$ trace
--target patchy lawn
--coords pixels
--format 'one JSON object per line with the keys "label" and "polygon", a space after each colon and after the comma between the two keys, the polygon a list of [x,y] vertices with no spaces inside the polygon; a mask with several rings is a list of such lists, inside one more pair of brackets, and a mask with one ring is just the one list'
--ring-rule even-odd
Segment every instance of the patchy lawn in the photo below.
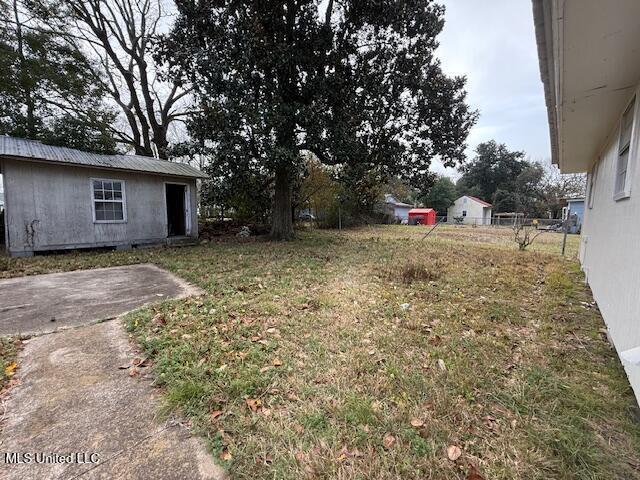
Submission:
{"label": "patchy lawn", "polygon": [[[561,234],[543,234],[529,252],[518,252],[508,229],[439,226],[426,241],[420,241],[423,227],[369,227],[347,232],[305,232],[298,241],[281,244],[265,242],[224,242],[189,248],[40,257],[12,261],[4,276],[151,261],[206,289],[204,297],[165,302],[127,316],[128,327],[153,360],[158,385],[165,390],[165,411],[177,410],[189,417],[233,478],[282,478],[587,479],[640,479],[640,424],[634,399],[621,366],[601,331],[602,321],[583,282],[576,260],[559,257]],[[573,256],[577,250],[578,237],[571,236],[568,247]],[[473,465],[483,477],[467,476]]]}

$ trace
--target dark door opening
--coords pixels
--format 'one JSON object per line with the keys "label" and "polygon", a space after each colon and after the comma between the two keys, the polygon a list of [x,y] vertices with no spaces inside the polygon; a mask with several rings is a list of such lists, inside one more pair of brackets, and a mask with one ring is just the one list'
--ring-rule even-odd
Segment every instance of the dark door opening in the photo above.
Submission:
{"label": "dark door opening", "polygon": [[182,236],[186,235],[185,193],[186,187],[185,185],[172,184],[166,184],[166,201],[167,209],[168,231],[168,236]]}

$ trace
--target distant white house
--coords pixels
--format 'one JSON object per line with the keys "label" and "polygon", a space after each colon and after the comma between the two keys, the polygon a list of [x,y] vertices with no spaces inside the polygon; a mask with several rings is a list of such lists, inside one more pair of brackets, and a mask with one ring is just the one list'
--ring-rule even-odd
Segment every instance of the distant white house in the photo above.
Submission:
{"label": "distant white house", "polygon": [[393,217],[397,221],[408,220],[408,216],[409,210],[413,208],[413,205],[412,205],[398,201],[392,194],[385,194],[385,199],[386,211],[388,215]]}
{"label": "distant white house", "polygon": [[588,172],[588,184],[579,257],[588,282],[607,326],[609,334],[622,361],[636,396],[640,401],[640,240],[640,114],[639,110],[640,92],[640,0],[619,0],[612,2],[597,0],[532,0],[540,66],[548,112],[552,157],[563,173]]}
{"label": "distant white house", "polygon": [[491,224],[492,212],[492,205],[476,197],[470,196],[462,196],[456,200],[452,206],[448,208],[447,217],[447,223],[459,223],[458,219],[462,219],[462,223],[466,224],[483,225],[487,225]]}

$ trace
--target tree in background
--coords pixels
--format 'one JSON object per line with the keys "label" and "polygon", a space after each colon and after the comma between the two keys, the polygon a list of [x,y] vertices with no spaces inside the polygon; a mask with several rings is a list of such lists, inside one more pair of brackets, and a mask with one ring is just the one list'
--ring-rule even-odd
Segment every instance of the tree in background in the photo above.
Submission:
{"label": "tree in background", "polygon": [[295,197],[294,210],[310,209],[319,220],[324,220],[329,213],[333,208],[334,204],[338,202],[341,190],[339,184],[334,178],[334,173],[331,168],[324,165],[316,158],[311,154],[306,154],[304,162],[304,173],[301,180],[301,185]]}
{"label": "tree in background", "polygon": [[561,198],[584,195],[585,183],[585,175],[562,175],[556,167],[551,165],[545,166],[538,162],[525,161],[525,153],[520,151],[511,151],[504,145],[492,140],[478,145],[475,158],[460,169],[463,173],[457,184],[458,194],[476,196],[493,204],[495,212],[514,212],[523,213],[530,217],[548,217],[557,218],[561,211]]}
{"label": "tree in background", "polygon": [[47,29],[39,12],[32,3],[15,0],[0,2],[0,12],[3,20],[0,24],[0,133],[25,138],[41,140],[47,143],[103,153],[112,153],[117,149],[113,134],[115,114],[104,102],[104,90],[94,82],[92,73],[93,65],[86,55],[70,46],[58,34]]}
{"label": "tree in background", "polygon": [[545,174],[542,183],[542,202],[544,209],[543,215],[553,218],[560,218],[564,204],[562,200],[567,198],[584,197],[586,189],[586,174],[562,174],[556,166],[549,163],[544,166]]}
{"label": "tree in background", "polygon": [[526,153],[519,151],[511,151],[503,144],[499,144],[493,140],[479,144],[476,148],[476,156],[469,162],[465,164],[460,168],[462,175],[457,183],[458,195],[471,195],[495,204],[497,191],[502,191],[497,197],[500,202],[501,200],[516,191],[516,179],[529,164],[524,158]]}
{"label": "tree in background", "polygon": [[170,61],[178,79],[195,85],[201,113],[190,123],[192,136],[213,148],[215,161],[228,165],[242,176],[242,170],[263,170],[273,196],[272,237],[279,239],[292,238],[292,197],[300,175],[303,151],[311,151],[323,164],[340,166],[346,194],[360,204],[369,204],[367,183],[398,175],[418,185],[427,173],[432,158],[437,155],[450,167],[463,160],[464,142],[477,115],[465,105],[464,77],[447,78],[435,56],[436,38],[444,26],[444,8],[430,1],[412,0],[401,2],[293,0],[281,1],[270,0],[203,2],[180,0],[177,4],[179,15],[172,32],[163,45],[162,56]]}
{"label": "tree in background", "polygon": [[426,207],[433,208],[440,215],[446,215],[448,209],[455,201],[458,197],[456,186],[452,180],[448,177],[441,175],[440,174],[435,181],[432,187],[425,192],[420,198]]}
{"label": "tree in background", "polygon": [[[168,16],[163,0],[30,0],[33,6],[51,34],[57,35],[77,55],[85,55],[91,58],[92,64],[86,73],[86,79],[106,94],[119,110],[121,121],[112,132],[117,141],[131,149],[137,154],[165,158],[170,156],[169,132],[171,127],[189,115],[189,95],[192,88],[179,79],[166,80],[166,72],[153,56],[160,31],[167,20]],[[83,110],[83,104],[76,104],[71,112],[77,117]]]}
{"label": "tree in background", "polygon": [[393,195],[395,199],[403,203],[414,204],[418,201],[419,194],[419,190],[411,186],[409,183],[398,177],[391,177],[386,183],[384,187],[384,193]]}

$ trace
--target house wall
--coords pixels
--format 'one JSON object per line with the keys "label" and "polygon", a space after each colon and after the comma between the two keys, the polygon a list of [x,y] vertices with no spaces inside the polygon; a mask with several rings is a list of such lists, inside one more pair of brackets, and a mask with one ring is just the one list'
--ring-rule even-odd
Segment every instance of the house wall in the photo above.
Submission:
{"label": "house wall", "polygon": [[[462,217],[462,212],[466,210],[467,214],[463,221],[464,224],[476,224],[478,225],[491,223],[491,216],[490,209],[485,209],[484,206],[473,200],[465,196],[464,196],[457,199],[452,206],[448,208],[447,221],[449,223],[455,223],[454,217]],[[488,216],[488,220],[485,210],[489,211]]]}
{"label": "house wall", "polygon": [[394,206],[394,217],[399,218],[404,220],[408,219],[408,213],[411,208],[412,207]]}
{"label": "house wall", "polygon": [[[131,173],[111,170],[2,159],[2,171],[4,175],[8,250],[13,255],[27,254],[33,251],[100,246],[113,246],[166,241],[167,233],[167,221],[164,183],[184,183],[190,186],[191,236],[197,237],[197,208],[195,179],[185,179],[142,173]],[[124,180],[127,214],[125,223],[94,223],[90,178]],[[32,240],[28,230],[32,224],[34,233]]]}
{"label": "house wall", "polygon": [[[614,200],[615,179],[619,131],[618,126],[612,126],[612,131],[598,159],[594,159],[594,164],[586,182],[589,186],[586,198],[581,240],[580,257],[587,280],[592,290],[618,353],[640,346],[640,249],[638,245],[640,238],[640,189],[639,142],[640,126],[637,113],[634,122],[628,174],[631,191],[629,198]],[[640,366],[626,364],[622,361],[637,398],[640,402]]]}

